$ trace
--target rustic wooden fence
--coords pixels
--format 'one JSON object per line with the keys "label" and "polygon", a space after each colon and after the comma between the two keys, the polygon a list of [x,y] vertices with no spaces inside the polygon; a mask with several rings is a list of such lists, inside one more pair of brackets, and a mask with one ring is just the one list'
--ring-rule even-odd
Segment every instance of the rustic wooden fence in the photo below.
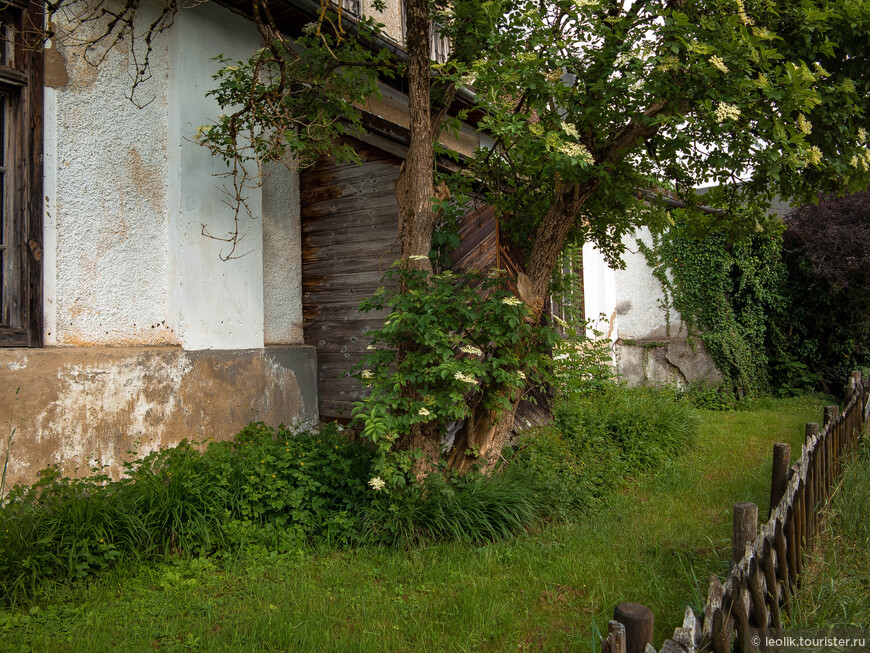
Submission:
{"label": "rustic wooden fence", "polygon": [[[702,615],[697,615],[687,606],[683,623],[660,648],[659,653],[691,653],[708,650],[716,653],[764,651],[765,635],[782,636],[783,613],[792,616],[792,597],[799,586],[804,554],[812,545],[819,523],[820,512],[828,500],[843,466],[844,457],[854,449],[870,415],[870,393],[865,393],[865,382],[870,390],[870,381],[853,371],[847,388],[845,410],[840,414],[838,406],[826,406],[822,430],[817,423],[808,423],[800,458],[790,466],[791,449],[788,444],[774,444],[769,518],[758,533],[758,507],[753,503],[737,503],[733,508],[732,559],[730,572],[724,584],[715,575],[711,576],[707,601]],[[601,641],[603,653],[657,653],[651,643],[654,615],[647,607],[625,602],[617,606],[606,638]]]}

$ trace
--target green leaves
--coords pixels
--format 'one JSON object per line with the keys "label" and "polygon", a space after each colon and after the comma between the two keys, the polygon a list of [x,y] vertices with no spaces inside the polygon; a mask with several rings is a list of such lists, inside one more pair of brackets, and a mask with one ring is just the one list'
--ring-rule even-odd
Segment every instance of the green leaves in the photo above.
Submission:
{"label": "green leaves", "polygon": [[363,427],[363,435],[387,454],[398,438],[409,433],[415,425],[434,424],[440,430],[451,422],[463,419],[476,403],[501,411],[511,407],[509,395],[525,386],[527,379],[540,381],[549,375],[549,351],[558,336],[551,329],[530,324],[528,308],[510,292],[498,275],[458,274],[451,272],[431,274],[424,271],[395,269],[386,276],[386,287],[396,288],[399,280],[406,291],[384,290],[362,304],[362,311],[391,309],[382,329],[370,332],[373,350],[359,366],[355,374],[370,390],[369,396],[356,405],[353,412],[356,422]]}

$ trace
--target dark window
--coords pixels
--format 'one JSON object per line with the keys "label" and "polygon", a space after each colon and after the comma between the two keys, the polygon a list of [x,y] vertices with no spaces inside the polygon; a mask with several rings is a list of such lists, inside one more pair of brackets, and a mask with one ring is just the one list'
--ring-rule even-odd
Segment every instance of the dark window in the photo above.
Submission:
{"label": "dark window", "polygon": [[42,344],[41,270],[42,248],[42,51],[39,29],[42,24],[41,6],[34,2],[27,5],[5,4],[7,8],[0,12],[0,346],[38,346]]}

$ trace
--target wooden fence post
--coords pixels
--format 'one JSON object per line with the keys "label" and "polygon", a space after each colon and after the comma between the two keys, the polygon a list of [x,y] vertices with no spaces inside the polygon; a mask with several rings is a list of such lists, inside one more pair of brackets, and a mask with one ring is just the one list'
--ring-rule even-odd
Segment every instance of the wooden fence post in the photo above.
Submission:
{"label": "wooden fence post", "polygon": [[865,391],[863,397],[862,408],[862,412],[860,418],[860,428],[867,426],[867,422],[865,422],[864,416],[864,412],[870,402],[870,391]]}
{"label": "wooden fence post", "polygon": [[626,633],[624,625],[616,621],[609,621],[608,626],[609,636],[601,641],[601,645],[602,653],[626,653]]}
{"label": "wooden fence post", "polygon": [[812,447],[813,438],[819,436],[819,427],[817,423],[806,423],[805,432],[808,454],[807,465],[807,482],[808,486],[807,490],[808,500],[807,512],[808,528],[807,532],[809,545],[809,540],[815,531],[817,520],[817,506],[819,505],[818,488],[819,483],[818,476],[818,446]]}
{"label": "wooden fence post", "polygon": [[732,518],[732,564],[735,565],[743,558],[746,544],[753,542],[756,538],[757,534],[757,529],[758,509],[756,504],[747,502],[743,502],[734,504]]}
{"label": "wooden fence post", "polygon": [[769,516],[774,511],[779,504],[785,492],[788,478],[788,469],[790,465],[791,448],[789,444],[781,443],[775,443],[773,446],[773,462],[770,501]]}
{"label": "wooden fence post", "polygon": [[626,653],[644,653],[647,645],[652,644],[654,621],[654,613],[647,607],[640,604],[627,602],[619,604],[614,608],[614,621],[618,622],[625,627]]}
{"label": "wooden fence post", "polygon": [[836,405],[829,405],[824,408],[823,428],[831,422],[838,416],[839,412],[839,407]]}

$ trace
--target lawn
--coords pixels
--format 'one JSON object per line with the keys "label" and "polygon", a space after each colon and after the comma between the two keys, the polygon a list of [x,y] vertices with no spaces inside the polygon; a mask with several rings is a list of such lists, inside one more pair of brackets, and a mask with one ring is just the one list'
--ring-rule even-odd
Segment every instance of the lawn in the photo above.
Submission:
{"label": "lawn", "polygon": [[593,511],[571,523],[553,525],[490,545],[442,544],[399,551],[387,549],[309,549],[278,555],[255,549],[219,559],[179,561],[135,569],[118,570],[87,587],[51,587],[24,609],[0,613],[0,650],[19,651],[321,651],[463,651],[590,650],[618,602],[636,600],[656,612],[655,645],[660,645],[681,619],[686,603],[700,609],[710,573],[725,571],[730,550],[730,508],[737,501],[754,501],[766,514],[772,442],[788,442],[799,452],[806,421],[820,421],[823,401],[817,397],[757,402],[751,409],[729,412],[704,412],[696,445],[655,473],[630,481]]}

